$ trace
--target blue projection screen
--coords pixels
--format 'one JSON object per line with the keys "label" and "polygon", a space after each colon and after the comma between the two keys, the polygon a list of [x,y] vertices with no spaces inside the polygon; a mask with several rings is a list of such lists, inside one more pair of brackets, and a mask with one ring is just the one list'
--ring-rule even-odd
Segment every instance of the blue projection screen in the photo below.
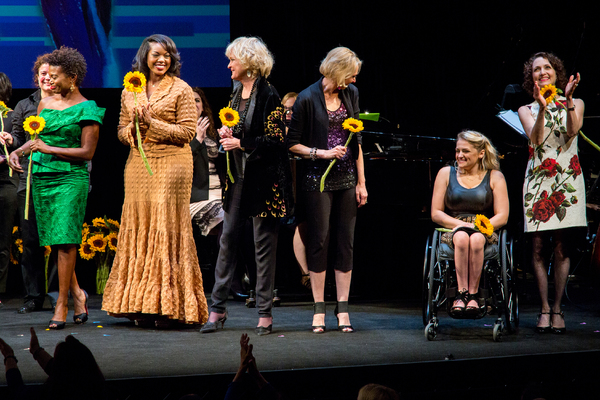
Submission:
{"label": "blue projection screen", "polygon": [[131,70],[132,61],[143,39],[151,34],[160,33],[170,36],[175,42],[181,55],[182,65],[181,77],[192,86],[209,87],[229,87],[231,83],[224,50],[230,40],[229,0],[0,0],[0,70],[9,76],[14,88],[34,88],[31,70],[34,62],[39,55],[50,52],[62,45],[77,48],[84,56],[88,65],[88,72],[82,86],[90,88],[121,88],[124,75]]}

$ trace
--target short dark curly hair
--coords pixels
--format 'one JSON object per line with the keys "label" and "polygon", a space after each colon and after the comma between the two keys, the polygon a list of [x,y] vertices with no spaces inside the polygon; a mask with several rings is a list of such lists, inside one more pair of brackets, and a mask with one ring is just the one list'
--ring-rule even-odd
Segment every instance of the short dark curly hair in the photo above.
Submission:
{"label": "short dark curly hair", "polygon": [[48,59],[49,54],[42,54],[37,58],[32,69],[33,75],[33,80],[35,87],[39,87],[38,77],[39,71],[39,70],[42,66],[43,65],[48,63],[47,57]]}
{"label": "short dark curly hair", "polygon": [[533,54],[524,65],[523,71],[524,77],[523,88],[528,94],[533,95],[533,89],[534,85],[533,78],[533,63],[538,58],[544,58],[550,62],[556,73],[556,87],[564,91],[568,80],[566,76],[566,71],[562,60],[552,53],[546,52],[538,52]]}
{"label": "short dark curly hair", "polygon": [[148,55],[151,48],[149,43],[158,43],[171,55],[171,63],[166,75],[180,77],[181,60],[180,54],[173,40],[168,36],[160,34],[154,34],[144,39],[133,61],[132,69],[135,71],[141,71],[148,79],[149,77],[150,70],[147,63]]}
{"label": "short dark curly hair", "polygon": [[50,66],[59,66],[65,74],[70,77],[77,77],[74,83],[78,88],[83,81],[87,72],[87,64],[82,54],[74,48],[70,48],[62,45],[60,48],[55,50],[48,55],[47,61]]}

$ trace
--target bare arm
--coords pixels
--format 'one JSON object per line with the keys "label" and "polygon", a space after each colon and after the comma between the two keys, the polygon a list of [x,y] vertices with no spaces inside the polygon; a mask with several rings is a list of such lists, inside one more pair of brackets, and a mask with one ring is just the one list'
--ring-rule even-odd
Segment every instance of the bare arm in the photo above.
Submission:
{"label": "bare arm", "polygon": [[357,179],[356,194],[356,200],[359,208],[366,204],[367,200],[368,194],[366,187],[366,183],[364,169],[364,159],[363,154],[362,147],[363,146],[359,145],[359,153],[358,157],[356,161]]}
{"label": "bare arm", "polygon": [[494,170],[491,174],[491,180],[490,185],[492,190],[494,202],[494,215],[490,220],[490,222],[494,228],[495,231],[502,227],[508,222],[509,212],[509,201],[506,182],[504,176],[500,171]]}

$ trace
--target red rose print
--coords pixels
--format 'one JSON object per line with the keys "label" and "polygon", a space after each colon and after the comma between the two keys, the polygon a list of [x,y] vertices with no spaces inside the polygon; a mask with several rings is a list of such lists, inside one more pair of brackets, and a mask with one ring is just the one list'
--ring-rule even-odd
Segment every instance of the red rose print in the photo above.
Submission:
{"label": "red rose print", "polygon": [[532,210],[533,212],[533,219],[543,222],[547,222],[555,213],[556,207],[551,200],[545,198],[541,198],[541,199],[534,203]]}
{"label": "red rose print", "polygon": [[529,146],[528,149],[529,151],[529,155],[528,159],[532,159],[534,156],[535,151],[533,147]]}
{"label": "red rose print", "polygon": [[555,159],[552,159],[548,158],[543,161],[539,168],[544,171],[545,175],[548,177],[554,177],[557,173],[557,163]]}
{"label": "red rose print", "polygon": [[575,177],[581,174],[581,168],[578,157],[579,156],[575,155],[571,158],[569,165],[569,169],[572,169],[573,171],[573,177]]}
{"label": "red rose print", "polygon": [[556,207],[560,206],[566,198],[564,194],[556,191],[557,192],[553,192],[549,199],[554,205]]}

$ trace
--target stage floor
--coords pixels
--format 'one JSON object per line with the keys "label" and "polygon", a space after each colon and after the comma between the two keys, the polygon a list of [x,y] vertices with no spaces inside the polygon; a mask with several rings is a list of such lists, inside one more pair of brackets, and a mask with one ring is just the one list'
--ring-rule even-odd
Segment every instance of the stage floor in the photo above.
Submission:
{"label": "stage floor", "polygon": [[[23,315],[15,313],[22,304],[20,299],[6,299],[0,313],[0,336],[14,348],[24,380],[29,383],[41,383],[47,378],[29,354],[29,326],[36,328],[41,346],[52,352],[55,345],[71,333],[91,349],[107,379],[116,382],[134,382],[140,378],[152,378],[153,382],[178,379],[182,382],[208,375],[214,384],[226,385],[236,372],[239,362],[239,340],[242,333],[249,333],[259,369],[276,381],[277,372],[287,373],[287,377],[313,376],[307,371],[320,371],[320,377],[341,376],[342,381],[353,383],[349,393],[355,392],[364,384],[375,380],[391,386],[396,382],[398,390],[414,394],[443,392],[430,381],[426,386],[409,377],[421,370],[429,370],[447,377],[464,375],[460,362],[472,361],[471,365],[510,365],[501,375],[510,381],[510,376],[520,370],[519,383],[539,377],[530,369],[548,362],[572,362],[571,372],[576,373],[587,358],[597,360],[600,353],[600,315],[597,298],[599,290],[578,288],[564,307],[568,330],[566,335],[534,334],[538,306],[524,304],[520,305],[520,325],[517,333],[505,335],[502,342],[492,341],[492,326],[497,316],[488,316],[479,320],[455,320],[440,312],[440,331],[435,341],[425,339],[420,303],[407,301],[353,301],[351,305],[351,319],[356,332],[350,335],[335,331],[334,302],[327,303],[326,325],[331,330],[321,335],[311,333],[312,304],[307,301],[288,301],[284,296],[281,307],[274,308],[274,329],[271,335],[259,337],[254,334],[257,317],[256,309],[247,309],[242,302],[229,301],[229,316],[224,330],[209,334],[199,334],[199,327],[182,327],[166,330],[136,327],[130,320],[109,317],[101,309],[101,295],[90,296],[90,320],[84,325],[67,324],[66,330],[47,331],[47,324],[52,315],[50,310]],[[318,382],[302,382],[288,398],[319,398],[318,394],[311,394],[310,383],[318,387]],[[507,386],[500,378],[491,385]],[[2,373],[0,385],[7,384]],[[555,368],[565,371],[565,364]],[[467,387],[477,387],[472,383],[466,383]],[[341,390],[339,398],[347,398]],[[334,386],[342,382],[328,382]],[[68,316],[72,322],[72,310]]]}

